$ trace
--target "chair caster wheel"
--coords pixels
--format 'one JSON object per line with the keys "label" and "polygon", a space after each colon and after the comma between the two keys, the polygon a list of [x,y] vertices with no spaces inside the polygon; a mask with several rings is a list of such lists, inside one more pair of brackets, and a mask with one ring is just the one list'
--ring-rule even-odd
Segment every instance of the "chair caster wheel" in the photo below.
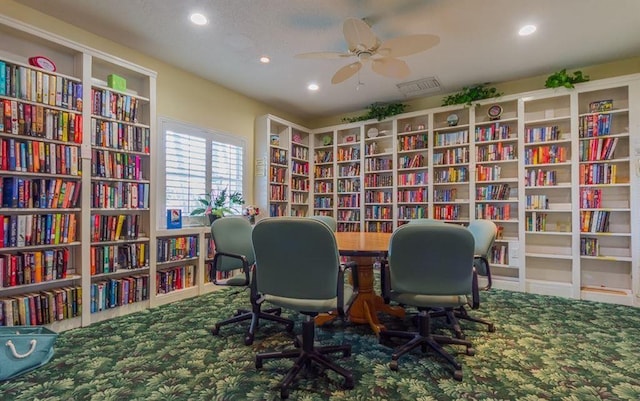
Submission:
{"label": "chair caster wheel", "polygon": [[490,324],[489,326],[488,324],[488,331],[493,333],[494,332],[496,331],[495,326],[494,324]]}
{"label": "chair caster wheel", "polygon": [[252,335],[246,335],[244,339],[244,344],[247,345],[252,345],[252,344],[254,340],[254,336]]}
{"label": "chair caster wheel", "polygon": [[261,369],[263,367],[263,363],[261,358],[256,357],[255,366],[256,369]]}
{"label": "chair caster wheel", "polygon": [[292,332],[294,328],[294,324],[292,323],[285,325],[285,327],[286,331],[290,333],[291,332]]}
{"label": "chair caster wheel", "polygon": [[278,309],[274,310],[273,314],[276,316],[281,316],[281,311],[282,313],[281,309]]}
{"label": "chair caster wheel", "polygon": [[289,389],[284,389],[283,387],[280,392],[281,399],[287,399],[289,396]]}
{"label": "chair caster wheel", "polygon": [[347,349],[349,350],[344,350],[343,353],[343,357],[345,357],[346,358],[351,356],[352,354],[351,349]]}
{"label": "chair caster wheel", "polygon": [[210,333],[214,336],[219,334],[219,328],[216,324],[216,326],[214,326],[210,329]]}
{"label": "chair caster wheel", "polygon": [[293,340],[293,344],[295,348],[300,348],[302,342],[300,337],[298,336],[296,336]]}
{"label": "chair caster wheel", "polygon": [[461,370],[455,370],[453,374],[453,378],[458,381],[462,381],[463,375]]}
{"label": "chair caster wheel", "polygon": [[344,388],[350,390],[354,388],[354,382],[353,378],[347,378],[345,379]]}
{"label": "chair caster wheel", "polygon": [[389,364],[389,368],[393,371],[398,371],[398,361],[394,360],[392,360]]}
{"label": "chair caster wheel", "polygon": [[475,354],[475,349],[470,347],[466,349],[466,355],[470,356],[474,356]]}

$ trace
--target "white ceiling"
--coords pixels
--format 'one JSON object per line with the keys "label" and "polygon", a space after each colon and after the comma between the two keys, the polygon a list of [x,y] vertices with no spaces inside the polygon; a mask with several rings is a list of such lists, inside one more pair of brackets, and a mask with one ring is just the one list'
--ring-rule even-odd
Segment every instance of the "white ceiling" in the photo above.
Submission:
{"label": "white ceiling", "polygon": [[[406,100],[395,84],[435,76],[441,85],[439,95],[458,90],[462,87],[487,82],[497,83],[532,76],[550,74],[562,68],[572,69],[640,55],[640,0],[288,0],[15,0],[23,4],[188,71],[303,118],[314,118],[361,110],[371,103]],[[321,51],[347,52],[341,25],[346,17],[365,18],[381,41],[408,34],[434,34],[440,37],[439,45],[420,54],[404,57],[412,72],[408,78],[401,80],[382,77],[366,66],[360,72],[359,81],[364,84],[357,90],[358,74],[336,86],[330,83],[332,75],[341,67],[356,60],[349,58],[326,60],[293,58],[298,53]],[[188,22],[189,13],[198,11],[209,17],[210,23],[202,28]],[[537,24],[538,30],[533,36],[519,37],[517,31],[525,23]],[[311,94],[306,88],[313,81],[321,86],[317,92]],[[273,61],[267,65],[259,64],[258,57],[268,55]]]}

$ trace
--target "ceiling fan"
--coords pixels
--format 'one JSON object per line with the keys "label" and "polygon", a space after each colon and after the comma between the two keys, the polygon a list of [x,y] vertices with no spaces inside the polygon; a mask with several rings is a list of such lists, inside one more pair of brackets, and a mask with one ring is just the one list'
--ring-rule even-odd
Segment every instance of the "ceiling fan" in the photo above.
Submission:
{"label": "ceiling fan", "polygon": [[438,44],[440,40],[438,36],[427,34],[419,34],[397,37],[381,42],[364,20],[355,18],[347,18],[343,25],[343,33],[348,46],[348,52],[343,53],[337,52],[316,52],[297,54],[296,58],[330,59],[352,57],[356,57],[358,60],[339,69],[333,76],[331,82],[335,84],[341,83],[357,73],[366,62],[371,62],[373,71],[386,77],[404,79],[411,73],[406,62],[397,58],[422,52]]}

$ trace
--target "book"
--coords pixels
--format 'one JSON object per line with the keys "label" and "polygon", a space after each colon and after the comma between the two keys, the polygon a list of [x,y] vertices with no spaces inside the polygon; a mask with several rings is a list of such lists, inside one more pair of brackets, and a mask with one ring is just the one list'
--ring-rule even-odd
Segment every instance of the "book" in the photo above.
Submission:
{"label": "book", "polygon": [[177,229],[182,228],[182,213],[181,209],[168,209],[167,212],[167,228],[170,229]]}

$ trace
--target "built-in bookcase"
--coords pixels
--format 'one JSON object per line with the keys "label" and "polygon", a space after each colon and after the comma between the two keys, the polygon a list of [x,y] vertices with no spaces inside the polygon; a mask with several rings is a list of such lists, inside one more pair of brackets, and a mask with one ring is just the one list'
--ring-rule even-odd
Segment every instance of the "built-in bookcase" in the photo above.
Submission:
{"label": "built-in bookcase", "polygon": [[[336,217],[340,222],[351,221],[359,221],[359,198],[354,202],[352,207],[357,211],[357,216],[351,214],[347,211],[339,211],[335,216],[333,206],[335,202],[335,168],[334,164],[335,154],[334,144],[335,144],[333,131],[323,131],[312,135],[313,140],[312,181],[312,205],[314,215],[326,215]],[[349,201],[348,205],[352,205]]]}
{"label": "built-in bookcase", "polygon": [[[339,220],[337,230],[341,232],[356,232],[364,230],[363,214],[361,207],[364,203],[361,192],[363,188],[362,184],[363,178],[362,173],[363,169],[361,165],[362,146],[361,142],[362,138],[362,129],[359,125],[354,127],[345,127],[336,131],[335,163],[336,173],[336,201],[337,205],[326,205],[337,210]],[[359,213],[360,215],[357,221],[355,218]]]}

